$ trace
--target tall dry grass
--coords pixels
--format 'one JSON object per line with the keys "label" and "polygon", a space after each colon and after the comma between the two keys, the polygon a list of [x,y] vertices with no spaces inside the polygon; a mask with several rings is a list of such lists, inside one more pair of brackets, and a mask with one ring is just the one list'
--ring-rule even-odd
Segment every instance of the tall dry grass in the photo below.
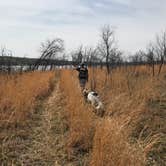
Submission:
{"label": "tall dry grass", "polygon": [[65,115],[69,129],[69,132],[67,140],[67,144],[68,156],[70,160],[71,159],[75,156],[73,155],[76,154],[80,152],[85,153],[83,152],[88,152],[92,145],[92,141],[94,133],[95,121],[95,116],[91,109],[86,105],[85,104],[77,79],[74,72],[73,71],[65,70],[64,69],[61,73],[60,87],[62,92],[63,92],[63,96],[66,100],[65,111]]}
{"label": "tall dry grass", "polygon": [[[135,67],[126,67],[118,68],[113,70],[110,76],[107,76],[104,70],[96,69],[93,74],[96,76],[96,89],[99,93],[105,103],[106,110],[105,117],[110,117],[113,121],[109,122],[110,124],[110,128],[115,125],[113,124],[118,121],[118,126],[123,126],[123,130],[126,132],[127,138],[123,140],[123,134],[121,131],[122,142],[128,142],[132,145],[136,146],[139,153],[139,157],[143,160],[150,165],[160,165],[164,164],[164,146],[166,143],[164,138],[165,134],[165,125],[166,121],[163,119],[166,115],[164,110],[166,109],[166,92],[164,87],[166,86],[165,67],[159,77],[153,77],[150,70],[148,66],[137,66]],[[102,149],[104,156],[111,153],[104,148],[105,144],[101,144],[100,143],[101,147],[96,145],[97,149]],[[95,153],[96,149],[93,149],[93,155],[98,156],[96,159],[100,157]],[[119,139],[115,133],[115,139]],[[112,140],[112,138],[108,136],[108,140]],[[113,149],[119,149],[115,145]],[[107,143],[108,147],[111,142]],[[96,160],[92,156],[93,161]],[[101,135],[104,135],[104,129],[103,132]],[[111,150],[112,148],[111,144],[110,146]],[[127,150],[128,148],[124,148]]]}
{"label": "tall dry grass", "polygon": [[93,166],[126,166],[124,165],[131,166],[142,166],[144,163],[141,152],[138,148],[134,145],[129,144],[128,139],[128,134],[126,130],[123,126],[120,125],[118,121],[110,119],[111,118],[107,118],[105,119],[104,119],[97,125],[95,134],[94,138],[92,155],[90,165]]}
{"label": "tall dry grass", "polygon": [[165,144],[163,138],[165,129],[164,125],[165,121],[163,118],[165,116],[164,111],[166,105],[164,102],[166,98],[165,87],[166,84],[165,67],[159,77],[153,77],[150,68],[147,66],[130,66],[128,67],[123,67],[112,70],[111,74],[108,76],[105,69],[95,68],[89,70],[90,78],[87,87],[96,91],[99,92],[101,100],[102,100],[105,106],[105,114],[102,119],[93,114],[91,106],[84,103],[78,83],[77,73],[74,71],[62,71],[61,80],[61,87],[67,100],[66,103],[66,116],[68,120],[69,130],[68,141],[68,146],[70,150],[77,148],[78,151],[83,149],[89,151],[89,165],[145,165],[145,163],[150,165],[162,163],[164,160],[163,154],[164,150],[161,146],[161,144]]}
{"label": "tall dry grass", "polygon": [[[135,85],[136,81],[129,77],[128,71],[121,69],[115,70],[109,78],[106,74],[105,71],[97,68],[95,69],[89,69],[90,76],[90,80],[87,86],[88,87],[99,92],[101,99],[104,103],[106,108],[105,117],[103,118],[98,117],[94,114],[91,106],[84,102],[78,82],[77,74],[75,71],[71,71],[63,70],[61,74],[61,81],[60,85],[66,99],[66,118],[68,122],[69,132],[67,143],[67,148],[71,150],[69,150],[69,157],[74,156],[76,152],[83,153],[85,151],[89,152],[89,165],[143,165],[144,161],[144,154],[139,142],[135,142],[133,145],[130,141],[130,133],[133,128],[130,124],[131,120],[137,120],[139,115],[143,108],[144,104],[137,102],[138,96],[133,102],[133,98],[135,91],[135,87],[133,86],[131,93],[128,86]],[[133,75],[135,78],[135,72]],[[138,97],[142,100],[142,97]],[[133,108],[135,109],[133,114]]]}
{"label": "tall dry grass", "polygon": [[[96,91],[99,92],[101,100],[103,101],[105,108],[105,113],[103,118],[99,117],[93,112],[93,108],[85,102],[79,86],[79,82],[77,76],[77,72],[73,70],[62,70],[60,76],[60,87],[62,100],[65,100],[64,109],[63,113],[67,124],[68,129],[66,141],[66,146],[68,154],[68,159],[75,161],[76,165],[109,166],[119,166],[134,165],[138,166],[147,165],[160,165],[164,164],[165,126],[166,93],[165,89],[166,85],[165,69],[164,67],[160,77],[152,77],[151,72],[147,66],[139,66],[131,67],[123,67],[112,70],[111,74],[108,76],[105,69],[95,68],[89,69],[90,77],[87,87]],[[1,83],[0,88],[0,124],[16,124],[19,122],[23,122],[30,116],[34,109],[39,98],[41,98],[48,95],[53,84],[52,81],[55,73],[47,72],[45,73],[37,72],[20,75],[6,76],[0,76]]]}
{"label": "tall dry grass", "polygon": [[[41,114],[43,111],[43,99],[49,95],[53,88],[54,84],[55,72],[39,72],[35,71],[37,72],[33,72],[18,74],[9,75],[3,74],[5,75],[0,75],[0,161],[1,165],[20,165],[24,164],[24,156],[31,156],[28,151],[32,149],[33,141],[35,142],[34,135],[38,138],[38,132],[34,132],[39,124],[39,122],[41,126]],[[27,162],[29,162],[29,158],[26,157]],[[43,148],[39,149],[39,151]]]}
{"label": "tall dry grass", "polygon": [[0,75],[0,124],[3,125],[15,124],[20,122],[24,122],[28,116],[30,116],[32,112],[33,112],[36,105],[37,99],[41,98],[47,95],[50,91],[53,85],[52,86],[54,76],[53,72],[33,72],[29,73],[25,73],[21,75],[17,74],[11,75]]}

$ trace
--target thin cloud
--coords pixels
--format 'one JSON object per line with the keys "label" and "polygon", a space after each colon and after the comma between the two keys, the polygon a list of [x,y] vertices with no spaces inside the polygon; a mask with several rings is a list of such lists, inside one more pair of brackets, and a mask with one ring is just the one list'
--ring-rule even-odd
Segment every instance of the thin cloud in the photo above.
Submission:
{"label": "thin cloud", "polygon": [[27,53],[31,56],[38,56],[38,47],[43,40],[50,37],[62,37],[65,41],[67,50],[70,50],[76,47],[80,44],[84,44],[93,45],[97,44],[99,37],[99,33],[100,27],[104,24],[109,24],[118,28],[116,35],[119,42],[119,45],[122,50],[133,52],[140,48],[145,48],[148,41],[152,39],[154,35],[162,29],[166,27],[165,17],[166,17],[166,0],[60,0],[20,0],[6,0],[0,2],[0,33],[1,31],[0,45],[5,45],[14,51],[16,56],[22,56]]}

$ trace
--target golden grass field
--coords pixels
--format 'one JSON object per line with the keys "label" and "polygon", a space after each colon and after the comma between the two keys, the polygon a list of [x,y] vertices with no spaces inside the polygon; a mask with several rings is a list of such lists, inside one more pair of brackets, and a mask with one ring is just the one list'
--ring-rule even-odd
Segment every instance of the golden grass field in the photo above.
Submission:
{"label": "golden grass field", "polygon": [[0,88],[0,116],[1,124],[19,123],[21,121],[25,121],[28,115],[29,115],[33,112],[37,99],[40,98],[47,96],[49,92],[52,85],[51,79],[53,78],[54,74],[55,73],[49,72],[43,73],[39,72],[36,72],[32,73],[28,73],[21,75],[17,74],[13,75],[4,75],[0,76],[0,83],[1,81]]}
{"label": "golden grass field", "polygon": [[[95,68],[88,69],[90,77],[87,88],[96,90],[100,95],[105,107],[105,112],[103,117],[97,116],[90,105],[85,102],[79,86],[77,75],[78,74],[76,70],[63,69],[58,72],[35,72],[9,76],[5,75],[0,75],[0,124],[1,128],[0,135],[1,146],[3,142],[6,138],[5,134],[12,129],[9,128],[17,128],[17,130],[24,130],[24,128],[18,128],[18,124],[23,125],[29,119],[33,118],[38,102],[42,103],[46,99],[57,83],[60,93],[57,93],[61,100],[61,102],[53,104],[58,116],[58,122],[56,122],[56,128],[59,127],[60,133],[61,141],[57,143],[56,147],[60,144],[65,144],[61,148],[63,154],[59,154],[59,160],[65,159],[65,164],[61,161],[55,161],[53,165],[80,165],[103,166],[128,166],[161,165],[165,165],[165,149],[166,141],[165,136],[166,126],[166,122],[165,118],[166,114],[166,82],[165,67],[159,77],[152,77],[148,66],[131,66],[129,67],[123,67],[112,70],[110,76],[107,75],[105,69]],[[15,164],[18,156],[9,155],[7,148],[11,147],[6,145],[6,158],[2,152],[3,148],[1,147],[1,157],[0,161],[6,163],[10,163],[12,157]],[[50,165],[44,161],[44,157],[41,156],[41,161],[43,157],[43,165]],[[63,121],[63,125],[58,125],[59,121]],[[51,136],[54,141],[56,136],[52,134]],[[54,153],[53,145],[50,153]],[[58,81],[54,82],[56,76]],[[56,110],[59,105],[61,109]],[[57,121],[56,116],[53,121]],[[58,132],[56,131],[51,129],[52,132]],[[34,165],[35,163],[28,163]],[[39,109],[43,109],[41,106]]]}

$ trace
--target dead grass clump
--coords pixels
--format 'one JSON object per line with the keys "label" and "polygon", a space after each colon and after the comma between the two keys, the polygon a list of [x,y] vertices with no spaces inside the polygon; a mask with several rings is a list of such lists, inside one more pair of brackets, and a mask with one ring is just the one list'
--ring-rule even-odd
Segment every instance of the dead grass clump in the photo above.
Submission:
{"label": "dead grass clump", "polygon": [[[88,152],[92,145],[92,141],[94,133],[95,120],[95,116],[94,114],[86,104],[85,106],[85,102],[81,93],[81,90],[78,83],[76,75],[71,71],[64,70],[61,75],[61,79],[60,86],[63,93],[63,95],[66,99],[65,114],[65,116],[67,120],[69,128],[69,132],[67,140],[67,145],[69,157],[70,160],[76,153],[84,154],[82,153]],[[75,75],[75,77],[72,76]]]}
{"label": "dead grass clump", "polygon": [[13,75],[4,75],[0,76],[0,83],[1,81],[0,90],[0,117],[1,125],[3,124],[5,125],[17,123],[22,122],[20,121],[24,122],[27,117],[32,113],[36,104],[37,99],[42,98],[48,95],[50,91],[52,86],[52,82],[54,75],[54,73],[50,72],[34,72],[30,73],[26,73],[21,75],[17,74]]}
{"label": "dead grass clump", "polygon": [[0,122],[0,152],[1,150],[0,157],[0,162],[3,165],[19,165],[24,162],[20,161],[22,155],[24,155],[28,145],[31,145],[32,141],[32,135],[34,126],[39,120],[42,109],[42,102],[38,99],[42,99],[48,95],[52,89],[54,80],[54,72],[32,72],[28,73],[24,73],[20,75],[19,74],[7,75],[0,75]]}
{"label": "dead grass clump", "polygon": [[[68,122],[69,129],[68,146],[70,156],[74,155],[74,152],[89,150],[92,146],[92,152],[90,164],[95,165],[145,165],[145,159],[147,164],[152,165],[159,165],[164,163],[164,150],[163,145],[165,145],[165,139],[163,139],[165,135],[165,113],[166,103],[165,80],[164,67],[160,77],[152,77],[152,73],[147,66],[129,66],[127,67],[121,67],[112,70],[110,75],[108,76],[105,69],[102,70],[98,68],[93,69],[89,69],[90,79],[87,87],[98,92],[99,92],[101,99],[104,103],[106,110],[104,117],[107,119],[103,120],[100,120],[94,116],[90,107],[85,104],[82,97],[77,79],[76,72],[72,71],[63,71],[61,79],[61,88],[63,91],[66,98],[66,111],[65,115]],[[95,125],[98,121],[98,126]]]}
{"label": "dead grass clump", "polygon": [[[147,162],[150,165],[158,165],[164,163],[164,150],[163,145],[165,145],[165,139],[163,139],[165,135],[165,113],[166,103],[165,80],[165,72],[166,68],[164,67],[160,76],[153,77],[151,72],[148,66],[130,66],[128,67],[124,67],[113,69],[110,75],[106,76],[105,69],[101,70],[98,68],[94,70],[90,71],[90,75],[95,75],[96,89],[101,96],[104,102],[106,109],[105,116],[109,116],[113,120],[119,122],[118,126],[123,125],[127,136],[128,134],[128,143],[129,141],[132,147],[138,143],[144,149],[141,155],[146,156]],[[104,151],[105,156],[109,152]],[[91,79],[94,78],[90,76]],[[157,71],[157,65],[156,68]]]}
{"label": "dead grass clump", "polygon": [[144,162],[143,157],[142,153],[141,155],[141,150],[137,150],[140,148],[130,145],[127,140],[127,133],[125,129],[117,122],[119,121],[111,120],[107,118],[108,119],[103,120],[97,125],[95,134],[94,139],[92,154],[90,165],[95,166],[122,166],[126,165],[131,166],[142,166]]}
{"label": "dead grass clump", "polygon": [[[112,119],[118,121],[121,125],[126,124],[124,129],[129,138],[129,141],[132,146],[138,143],[142,146],[143,151],[143,155],[146,156],[147,162],[150,165],[162,165],[164,162],[164,150],[163,145],[165,145],[165,139],[163,139],[165,135],[165,119],[166,97],[166,92],[164,87],[166,86],[165,75],[165,68],[159,77],[153,77],[147,66],[139,66],[135,67],[126,67],[114,69],[111,74],[105,83],[104,80],[100,79],[97,80],[99,85],[97,87],[97,91],[103,92],[104,99],[106,106],[106,111],[105,116],[108,116]],[[105,70],[97,72],[98,68],[95,72],[100,73],[100,77],[104,78],[105,74]]]}

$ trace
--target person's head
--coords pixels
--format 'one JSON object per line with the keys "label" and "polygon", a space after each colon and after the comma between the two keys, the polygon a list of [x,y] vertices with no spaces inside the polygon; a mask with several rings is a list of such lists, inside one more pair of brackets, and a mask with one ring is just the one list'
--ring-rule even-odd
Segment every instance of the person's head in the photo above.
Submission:
{"label": "person's head", "polygon": [[85,63],[82,62],[80,65],[81,67],[85,67]]}

